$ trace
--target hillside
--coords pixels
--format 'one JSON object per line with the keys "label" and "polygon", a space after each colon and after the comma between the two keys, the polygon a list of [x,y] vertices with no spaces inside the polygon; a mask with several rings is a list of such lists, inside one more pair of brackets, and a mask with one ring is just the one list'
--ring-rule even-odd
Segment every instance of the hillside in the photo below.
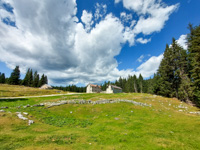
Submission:
{"label": "hillside", "polygon": [[36,88],[29,87],[16,85],[0,84],[0,97],[13,97],[30,96],[37,96],[42,95],[59,94],[63,94],[68,92],[64,92],[60,90],[47,90]]}
{"label": "hillside", "polygon": [[[134,149],[199,149],[200,145],[200,119],[199,110],[195,107],[183,103],[176,99],[166,98],[154,95],[144,94],[134,94],[85,94],[64,96],[28,98],[24,99],[0,100],[0,107],[3,112],[0,112],[0,142],[1,144],[0,149],[74,149],[123,149],[125,150]],[[19,113],[29,120],[23,120],[18,118]],[[32,120],[35,122],[29,126],[27,121]],[[7,109],[1,108],[2,107],[8,107]]]}

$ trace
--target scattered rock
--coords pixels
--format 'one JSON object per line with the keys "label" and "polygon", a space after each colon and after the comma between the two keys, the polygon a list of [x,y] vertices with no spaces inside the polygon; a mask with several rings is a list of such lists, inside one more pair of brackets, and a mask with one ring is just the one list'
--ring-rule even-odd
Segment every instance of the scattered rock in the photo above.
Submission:
{"label": "scattered rock", "polygon": [[17,115],[19,119],[26,120],[27,120],[29,119],[25,117],[20,113],[17,114]]}
{"label": "scattered rock", "polygon": [[115,118],[115,120],[119,120],[119,118]]}
{"label": "scattered rock", "polygon": [[1,109],[8,109],[8,107],[1,107]]}
{"label": "scattered rock", "polygon": [[24,115],[28,115],[28,113],[27,112],[23,112]]}
{"label": "scattered rock", "polygon": [[35,122],[32,120],[28,120],[28,124],[29,126]]}
{"label": "scattered rock", "polygon": [[0,110],[0,112],[5,112],[5,110]]}
{"label": "scattered rock", "polygon": [[200,115],[200,112],[188,112],[191,114],[196,114]]}

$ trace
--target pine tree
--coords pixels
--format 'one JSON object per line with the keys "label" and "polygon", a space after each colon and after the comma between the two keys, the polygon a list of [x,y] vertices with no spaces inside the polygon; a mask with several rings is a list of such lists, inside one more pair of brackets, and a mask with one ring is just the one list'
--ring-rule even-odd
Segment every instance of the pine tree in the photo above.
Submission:
{"label": "pine tree", "polygon": [[196,106],[200,106],[200,25],[195,27],[193,27],[190,23],[189,27],[190,31],[190,34],[188,34],[188,45],[189,57],[189,61],[191,66],[190,67],[190,72],[192,84],[194,95],[193,101],[198,105]]}
{"label": "pine tree", "polygon": [[0,83],[2,83],[2,79],[1,72],[0,73]]}
{"label": "pine tree", "polygon": [[44,84],[48,84],[48,80],[47,76],[44,76]]}
{"label": "pine tree", "polygon": [[11,74],[10,78],[9,79],[9,84],[15,85],[19,85],[20,83],[20,73],[19,66],[16,66],[12,73]]}
{"label": "pine tree", "polygon": [[33,86],[33,72],[31,68],[28,75],[28,85],[29,87]]}
{"label": "pine tree", "polygon": [[173,92],[172,86],[172,82],[174,78],[174,76],[173,71],[174,73],[173,66],[173,53],[171,47],[170,49],[168,45],[166,45],[166,50],[165,48],[164,56],[159,67],[158,71],[158,75],[157,77],[161,76],[160,77],[159,80],[159,84],[160,90],[159,88],[158,94],[168,97],[172,97],[172,90]]}
{"label": "pine tree", "polygon": [[139,85],[140,93],[143,93],[143,89],[144,83],[142,75],[140,73],[139,77],[138,82],[139,80]]}
{"label": "pine tree", "polygon": [[45,84],[45,78],[44,73],[41,77],[41,78],[39,82],[39,87],[40,87]]}
{"label": "pine tree", "polygon": [[39,85],[39,75],[36,70],[33,77],[33,87],[38,87]]}
{"label": "pine tree", "polygon": [[138,93],[137,78],[135,74],[133,77],[133,81],[134,91],[136,93]]}
{"label": "pine tree", "polygon": [[1,83],[3,83],[4,85],[5,81],[5,74],[3,72],[1,75]]}
{"label": "pine tree", "polygon": [[27,86],[29,86],[29,79],[30,69],[29,67],[24,78],[22,82],[22,85]]}

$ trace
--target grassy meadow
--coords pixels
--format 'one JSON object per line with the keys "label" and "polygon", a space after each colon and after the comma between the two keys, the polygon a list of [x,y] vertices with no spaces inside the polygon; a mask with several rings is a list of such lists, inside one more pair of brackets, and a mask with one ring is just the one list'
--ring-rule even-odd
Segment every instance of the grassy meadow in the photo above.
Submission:
{"label": "grassy meadow", "polygon": [[[9,107],[4,112],[0,112],[0,149],[5,150],[9,149],[32,150],[42,149],[47,150],[51,149],[60,150],[76,150],[93,149],[98,150],[102,149],[115,150],[141,150],[145,149],[154,150],[168,149],[191,150],[198,150],[200,147],[200,115],[189,113],[200,111],[195,107],[180,102],[176,99],[171,99],[153,95],[132,93],[128,94],[122,93],[120,94],[86,94],[45,97],[10,99],[0,99],[0,107]],[[138,106],[128,103],[99,104],[95,105],[91,104],[67,104],[48,108],[44,106],[36,107],[30,107],[24,108],[27,104],[31,105],[49,102],[54,102],[62,100],[71,100],[74,99],[96,100],[107,99],[127,99],[152,105],[152,107]],[[16,112],[28,112],[28,116],[24,115],[35,122],[29,126],[26,119],[26,121],[21,120],[16,116]]]}
{"label": "grassy meadow", "polygon": [[43,95],[58,94],[62,94],[67,93],[59,90],[53,89],[54,90],[49,89],[51,90],[47,90],[36,88],[28,87],[16,85],[0,84],[0,97],[12,97],[29,96],[36,96]]}

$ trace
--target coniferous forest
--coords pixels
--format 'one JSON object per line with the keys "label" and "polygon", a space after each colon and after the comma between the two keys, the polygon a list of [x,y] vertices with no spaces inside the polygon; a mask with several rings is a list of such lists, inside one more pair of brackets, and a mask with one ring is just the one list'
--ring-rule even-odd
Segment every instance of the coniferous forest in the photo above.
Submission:
{"label": "coniferous forest", "polygon": [[1,83],[5,84],[4,83],[12,85],[22,85],[30,87],[40,87],[45,84],[48,84],[48,80],[47,76],[46,76],[43,74],[40,79],[38,72],[37,74],[37,71],[36,71],[33,73],[32,69],[29,68],[25,75],[24,79],[20,79],[20,71],[19,66],[16,66],[14,70],[12,72],[9,78],[5,78],[5,74],[0,72],[0,83]]}
{"label": "coniferous forest", "polygon": [[[163,96],[173,98],[171,97],[175,97],[182,101],[190,103],[196,104],[196,106],[200,107],[200,26],[193,27],[190,23],[189,28],[190,32],[187,37],[187,41],[188,49],[186,50],[179,45],[173,37],[172,42],[169,46],[167,43],[163,56],[164,55],[158,70],[154,75],[153,78],[148,79],[144,81],[141,74],[138,79],[134,74],[134,76],[130,76],[126,79],[121,77],[114,83],[110,83],[121,87],[124,93],[125,92],[149,93]],[[105,82],[102,86],[104,90],[109,83]]]}

